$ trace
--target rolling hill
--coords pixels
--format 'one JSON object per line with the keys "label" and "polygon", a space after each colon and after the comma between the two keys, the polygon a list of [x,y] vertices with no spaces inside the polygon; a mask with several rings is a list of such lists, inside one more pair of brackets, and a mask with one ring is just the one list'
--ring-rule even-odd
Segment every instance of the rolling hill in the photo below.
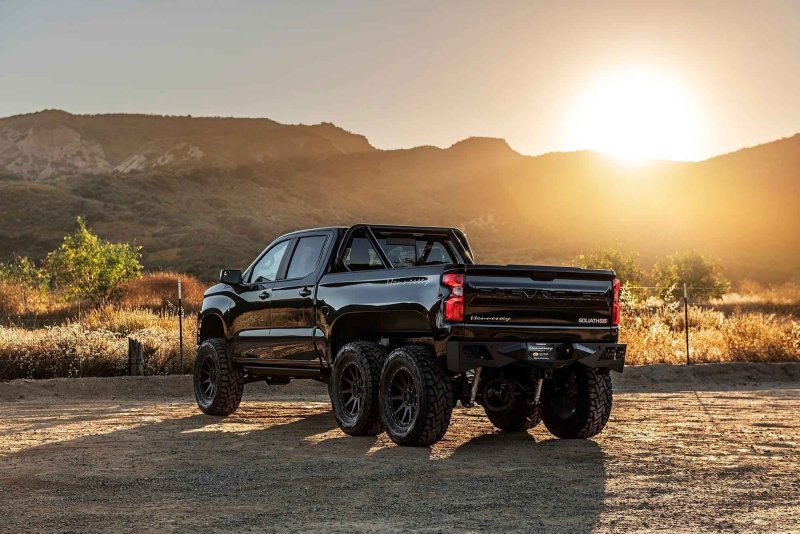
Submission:
{"label": "rolling hill", "polygon": [[209,279],[220,266],[245,266],[265,244],[282,232],[303,227],[352,223],[358,221],[461,226],[467,232],[481,260],[507,263],[568,261],[574,254],[600,245],[619,244],[640,252],[646,265],[662,255],[691,248],[722,258],[732,278],[751,277],[768,281],[795,277],[800,267],[800,135],[695,163],[657,162],[627,167],[593,152],[555,153],[534,157],[517,154],[501,139],[469,138],[446,149],[426,146],[403,150],[377,150],[363,137],[330,124],[286,125],[266,119],[201,118],[114,114],[86,116],[50,110],[0,119],[0,260],[18,254],[40,257],[59,243],[78,215],[85,215],[96,232],[114,241],[134,241],[143,246],[146,266],[186,270]]}

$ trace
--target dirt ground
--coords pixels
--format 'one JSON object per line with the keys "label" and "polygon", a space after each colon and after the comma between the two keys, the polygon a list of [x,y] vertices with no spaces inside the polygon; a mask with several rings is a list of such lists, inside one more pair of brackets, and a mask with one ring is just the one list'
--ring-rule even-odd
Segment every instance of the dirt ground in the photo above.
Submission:
{"label": "dirt ground", "polygon": [[169,532],[244,531],[453,531],[462,532],[658,530],[800,531],[800,384],[789,382],[730,387],[674,382],[667,388],[628,387],[616,394],[613,414],[605,431],[594,440],[556,440],[541,426],[524,435],[495,432],[480,408],[456,408],[446,439],[430,449],[397,448],[383,435],[376,438],[349,438],[337,429],[323,390],[314,385],[266,394],[253,388],[236,414],[226,419],[201,415],[188,397],[152,394],[147,398],[77,399],[57,394],[24,397],[0,403],[0,531],[119,532],[153,530]]}

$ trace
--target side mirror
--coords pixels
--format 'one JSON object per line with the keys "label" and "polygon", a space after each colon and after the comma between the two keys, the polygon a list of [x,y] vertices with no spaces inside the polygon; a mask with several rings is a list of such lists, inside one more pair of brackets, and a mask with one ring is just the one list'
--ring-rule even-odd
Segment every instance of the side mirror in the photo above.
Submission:
{"label": "side mirror", "polygon": [[238,285],[242,284],[242,271],[238,269],[224,269],[220,271],[219,282],[230,285]]}

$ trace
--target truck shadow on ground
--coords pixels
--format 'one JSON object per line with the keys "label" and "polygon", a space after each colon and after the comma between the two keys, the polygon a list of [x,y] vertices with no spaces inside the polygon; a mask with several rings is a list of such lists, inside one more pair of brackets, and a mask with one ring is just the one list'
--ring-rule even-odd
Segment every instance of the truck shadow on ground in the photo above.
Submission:
{"label": "truck shadow on ground", "polygon": [[[547,437],[540,439],[530,433],[504,433],[490,429],[455,445],[451,453],[437,457],[434,450],[393,447],[381,448],[370,457],[372,461],[400,467],[408,478],[407,493],[412,499],[427,502],[430,513],[438,516],[449,515],[466,530],[493,530],[501,525],[508,531],[559,531],[580,532],[589,531],[596,525],[603,508],[606,478],[605,455],[597,443],[590,440],[560,440]],[[437,495],[457,495],[448,502],[438,499]],[[406,511],[410,522],[415,510],[410,506]],[[372,503],[377,506],[381,497],[376,497]],[[453,430],[457,431],[460,421],[456,421]]]}
{"label": "truck shadow on ground", "polygon": [[[9,497],[0,507],[7,518],[7,507],[48,503],[57,497],[61,505],[52,509],[42,505],[37,516],[16,526],[45,530],[49,516],[65,528],[105,530],[110,525],[135,521],[144,529],[156,525],[163,513],[183,529],[205,530],[209,527],[226,529],[405,530],[413,529],[589,531],[596,525],[603,506],[606,479],[605,454],[593,440],[537,440],[531,433],[498,434],[477,417],[457,413],[447,437],[433,448],[407,448],[394,446],[386,437],[348,437],[339,431],[328,406],[283,405],[277,412],[269,402],[247,404],[229,418],[194,415],[37,446],[4,456],[3,462],[11,468],[0,475],[0,483]],[[97,410],[98,419],[109,416],[106,410]]]}

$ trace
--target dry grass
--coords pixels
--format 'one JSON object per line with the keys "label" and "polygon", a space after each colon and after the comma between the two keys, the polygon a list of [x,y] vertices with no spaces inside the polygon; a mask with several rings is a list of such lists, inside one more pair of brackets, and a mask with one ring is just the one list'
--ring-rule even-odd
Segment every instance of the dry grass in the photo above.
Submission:
{"label": "dry grass", "polygon": [[[90,302],[68,301],[62,294],[52,291],[43,293],[28,291],[7,283],[0,282],[0,324],[14,324],[33,328],[41,326],[58,324],[74,318],[83,316],[83,312],[92,308]],[[199,310],[206,285],[194,276],[170,272],[153,272],[121,285],[119,298],[112,303],[119,308],[141,308],[157,311],[177,309],[177,279],[181,277],[183,288],[183,307],[186,312],[195,312]]]}
{"label": "dry grass", "polygon": [[[689,306],[689,322],[691,361],[695,363],[703,363],[737,361],[800,361],[800,319],[799,315],[764,311],[746,311],[728,306],[724,301],[703,307]],[[627,363],[636,365],[657,363],[680,364],[686,362],[685,333],[685,321],[682,309],[653,302],[627,307],[623,310],[622,341],[629,344]],[[768,310],[776,304],[761,300],[758,304]],[[798,303],[788,303],[794,308],[798,308]]]}
{"label": "dry grass", "polygon": [[125,374],[127,341],[123,338],[102,330],[92,331],[77,324],[29,330],[17,327],[0,327],[0,379],[94,376],[109,376]]}
{"label": "dry grass", "polygon": [[120,304],[127,308],[137,308],[162,309],[175,307],[177,300],[177,280],[179,276],[182,280],[183,300],[184,308],[188,311],[198,311],[202,302],[202,296],[206,286],[194,276],[169,272],[152,272],[144,275],[139,279],[130,281],[122,286]]}
{"label": "dry grass", "polygon": [[[5,319],[5,326],[0,326],[0,379],[93,376],[113,376],[127,373],[128,336],[144,343],[146,351],[145,370],[149,375],[176,372],[179,366],[179,345],[176,286],[177,274],[160,272],[148,274],[123,286],[119,302],[100,308],[86,308],[86,304],[64,302],[55,294],[36,295],[36,300],[29,299],[27,311],[21,306],[18,289],[6,286],[0,287],[0,308]],[[184,290],[184,370],[190,369],[194,358],[196,327],[194,316],[202,300],[203,284],[195,278],[182,275]]]}
{"label": "dry grass", "polygon": [[[0,326],[0,379],[96,376],[113,376],[127,374],[127,363],[128,337],[135,338],[144,344],[146,351],[145,374],[160,374],[177,372],[179,357],[178,317],[174,314],[147,310],[107,307],[89,312],[79,322],[70,320],[63,324],[34,329],[11,326]],[[184,370],[190,369],[194,359],[196,324],[193,315],[184,318]]]}
{"label": "dry grass", "polygon": [[78,307],[78,303],[65,301],[59,294],[51,292],[47,293],[25,290],[15,285],[0,281],[0,318],[7,323],[12,322],[19,323],[44,317],[55,316],[65,317]]}
{"label": "dry grass", "polygon": [[[120,302],[103,308],[78,311],[76,305],[53,301],[36,303],[41,314],[35,328],[23,320],[11,321],[0,327],[0,379],[75,376],[108,376],[125,374],[127,370],[127,338],[132,337],[142,342],[147,350],[146,373],[152,374],[177,372],[178,352],[178,320],[174,303],[176,273],[154,273],[126,286]],[[689,307],[692,362],[761,361],[800,361],[800,286],[788,285],[777,288],[755,288],[751,285],[708,305]],[[628,306],[623,310],[622,340],[629,344],[628,363],[636,365],[657,363],[680,364],[685,362],[685,328],[682,309],[652,300]],[[185,370],[190,369],[194,358],[196,327],[194,313],[189,313],[184,322],[184,344]],[[185,301],[192,312],[199,308],[203,285],[195,279],[185,279]],[[57,319],[41,328],[41,322],[49,314]],[[14,292],[4,293],[0,287],[0,304]]]}

